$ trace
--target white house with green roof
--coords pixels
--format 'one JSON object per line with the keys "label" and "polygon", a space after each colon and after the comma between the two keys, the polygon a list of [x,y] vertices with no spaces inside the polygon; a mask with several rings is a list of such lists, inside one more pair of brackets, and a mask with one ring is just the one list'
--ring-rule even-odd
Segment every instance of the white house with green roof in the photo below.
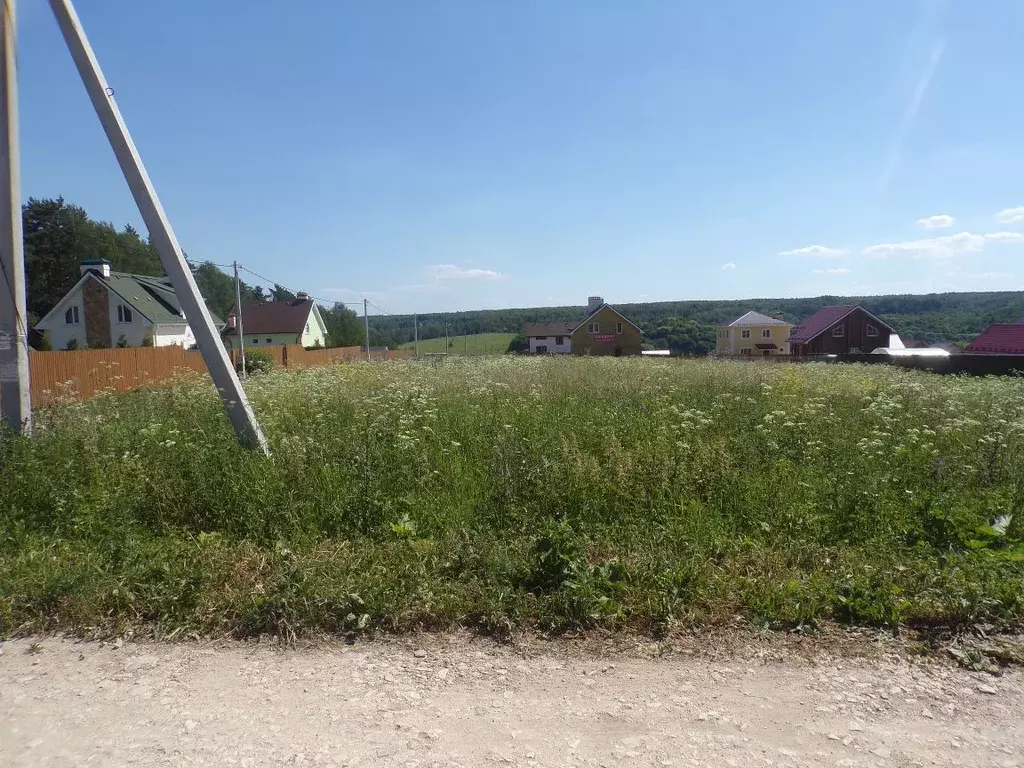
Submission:
{"label": "white house with green roof", "polygon": [[[110,262],[103,259],[91,259],[81,262],[81,278],[44,318],[36,324],[36,328],[45,332],[52,348],[56,350],[71,348],[107,348],[119,346],[166,346],[177,345],[189,348],[195,344],[195,339],[168,278],[116,272],[112,271]],[[219,327],[223,322],[215,317],[214,321]]]}

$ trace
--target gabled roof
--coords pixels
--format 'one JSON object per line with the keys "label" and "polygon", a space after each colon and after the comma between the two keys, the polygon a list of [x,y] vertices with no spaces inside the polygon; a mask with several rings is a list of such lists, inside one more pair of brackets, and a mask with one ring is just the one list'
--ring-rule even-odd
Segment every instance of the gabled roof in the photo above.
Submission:
{"label": "gabled roof", "polygon": [[611,310],[625,322],[632,326],[642,333],[642,329],[627,318],[620,312],[608,303],[602,303],[587,314],[587,316],[580,322],[572,326],[570,333],[573,333],[585,324],[591,318],[606,308]]}
{"label": "gabled roof", "polygon": [[775,318],[754,311],[750,311],[725,323],[725,327],[742,326],[790,326],[791,324],[783,320]]}
{"label": "gabled roof", "polygon": [[839,305],[823,307],[800,324],[792,329],[789,339],[790,342],[801,343],[809,342],[849,315],[858,310],[862,311],[891,333],[895,330],[889,325],[858,305]]}
{"label": "gabled roof", "polygon": [[[316,306],[312,299],[294,299],[289,301],[249,302],[242,302],[242,320],[243,330],[246,334],[303,333],[310,316]],[[223,335],[237,335],[237,328],[226,328]]]}
{"label": "gabled roof", "polygon": [[1024,323],[1015,323],[1011,324],[993,324],[964,348],[965,353],[1013,354],[1024,355]]}
{"label": "gabled roof", "polygon": [[[95,271],[87,271],[64,297],[37,323],[37,327],[47,328],[51,318],[63,310],[69,297],[76,293],[87,280],[92,279],[99,281],[147,320],[154,325],[183,325],[187,323],[181,305],[168,278],[117,272],[111,272],[107,278]],[[218,326],[222,325],[223,321],[211,313],[214,323]]]}
{"label": "gabled roof", "polygon": [[111,272],[109,278],[103,278],[93,273],[89,273],[103,282],[118,295],[129,303],[154,324],[184,324],[183,311],[168,278],[161,278],[116,272]]}
{"label": "gabled roof", "polygon": [[525,328],[524,334],[526,337],[551,336],[565,336],[570,335],[574,327],[574,323],[556,322],[554,323],[540,323],[528,324]]}

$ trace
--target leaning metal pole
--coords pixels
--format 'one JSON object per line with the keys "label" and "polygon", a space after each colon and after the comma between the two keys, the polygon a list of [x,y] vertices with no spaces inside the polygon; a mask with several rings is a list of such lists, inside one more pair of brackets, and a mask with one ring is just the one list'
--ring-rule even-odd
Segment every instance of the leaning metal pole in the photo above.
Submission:
{"label": "leaning metal pole", "polygon": [[50,5],[60,27],[63,36],[159,255],[163,267],[167,273],[193,331],[207,367],[220,394],[240,442],[267,453],[268,445],[220,338],[140,157],[100,68],[98,61],[86,37],[80,21],[70,0],[50,0]]}
{"label": "leaning metal pole", "polygon": [[0,26],[0,109],[4,110],[0,118],[0,413],[14,431],[29,435],[32,427],[29,373],[28,337],[25,288],[18,129],[15,10],[14,0],[0,0],[3,4]]}

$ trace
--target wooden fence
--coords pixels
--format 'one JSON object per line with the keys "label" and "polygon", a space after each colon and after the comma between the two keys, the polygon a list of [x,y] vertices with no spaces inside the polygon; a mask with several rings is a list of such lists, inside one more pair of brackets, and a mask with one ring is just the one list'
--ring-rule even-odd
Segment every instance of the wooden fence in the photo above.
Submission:
{"label": "wooden fence", "polygon": [[[200,352],[186,350],[178,346],[41,352],[32,350],[30,354],[30,376],[33,406],[44,406],[61,399],[86,399],[104,391],[124,391],[167,383],[176,376],[189,371],[207,374],[207,368]],[[277,366],[287,368],[306,368],[334,363],[365,359],[366,353],[359,347],[346,347],[308,351],[299,345],[260,347],[272,355]],[[371,360],[412,358],[412,350],[370,351]],[[232,352],[231,357],[234,363],[236,354]]]}

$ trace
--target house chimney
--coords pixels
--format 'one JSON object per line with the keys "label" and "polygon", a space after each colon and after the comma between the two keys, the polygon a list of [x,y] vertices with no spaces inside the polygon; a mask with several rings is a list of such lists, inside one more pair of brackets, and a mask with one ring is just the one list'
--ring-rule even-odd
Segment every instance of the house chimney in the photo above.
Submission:
{"label": "house chimney", "polygon": [[226,329],[232,330],[236,328],[236,312],[230,312],[227,317]]}
{"label": "house chimney", "polygon": [[308,293],[304,291],[298,291],[296,294],[296,298],[301,301],[307,301],[311,298]]}
{"label": "house chimney", "polygon": [[592,312],[604,304],[603,298],[599,296],[590,296],[588,299],[588,311]]}
{"label": "house chimney", "polygon": [[80,264],[80,274],[83,275],[91,271],[104,278],[109,278],[111,273],[111,264],[107,259],[98,258],[96,259],[89,259],[83,260]]}

